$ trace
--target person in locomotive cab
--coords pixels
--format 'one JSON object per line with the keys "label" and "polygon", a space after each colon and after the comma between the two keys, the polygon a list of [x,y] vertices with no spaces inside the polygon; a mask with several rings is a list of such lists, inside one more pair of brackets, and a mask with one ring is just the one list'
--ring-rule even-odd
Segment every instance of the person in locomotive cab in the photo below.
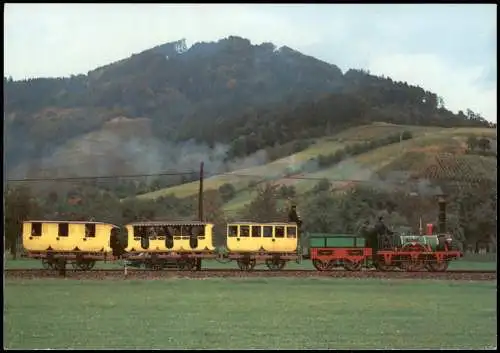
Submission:
{"label": "person in locomotive cab", "polygon": [[302,222],[300,218],[297,213],[296,206],[294,203],[291,207],[291,208],[288,215],[288,221],[296,223],[299,229],[302,223]]}
{"label": "person in locomotive cab", "polygon": [[380,216],[376,225],[375,224],[375,228],[378,239],[377,243],[381,243],[382,248],[385,248],[390,247],[393,242],[392,236],[394,234],[385,224],[382,216]]}
{"label": "person in locomotive cab", "polygon": [[365,239],[365,243],[367,247],[370,247],[372,242],[371,239],[369,231],[369,222],[368,220],[364,220],[366,221],[364,222],[359,230],[359,234]]}
{"label": "person in locomotive cab", "polygon": [[392,235],[392,233],[389,229],[385,224],[382,216],[380,216],[376,225],[375,225],[378,235],[385,235],[387,234]]}

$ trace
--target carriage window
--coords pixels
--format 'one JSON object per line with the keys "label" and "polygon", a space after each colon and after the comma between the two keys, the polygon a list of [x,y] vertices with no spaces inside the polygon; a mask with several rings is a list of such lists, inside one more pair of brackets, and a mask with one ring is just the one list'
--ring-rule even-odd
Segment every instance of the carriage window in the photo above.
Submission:
{"label": "carriage window", "polygon": [[31,228],[31,236],[41,236],[42,234],[42,224],[40,223],[32,223]]}
{"label": "carriage window", "polygon": [[290,238],[296,238],[297,232],[297,231],[296,227],[287,227],[287,237]]}
{"label": "carriage window", "polygon": [[94,224],[85,224],[85,237],[95,237],[96,231],[96,225]]}
{"label": "carriage window", "polygon": [[63,223],[58,225],[58,236],[61,237],[68,237],[69,233],[69,224],[67,223]]}
{"label": "carriage window", "polygon": [[176,225],[172,226],[167,226],[168,230],[167,234],[173,236],[181,236],[181,226],[179,225]]}
{"label": "carriage window", "polygon": [[158,233],[156,227],[152,226],[148,226],[146,230],[147,237],[152,240],[156,240]]}
{"label": "carriage window", "polygon": [[249,237],[250,235],[250,227],[248,226],[240,226],[240,237]]}
{"label": "carriage window", "polygon": [[181,229],[181,234],[179,235],[186,236],[191,236],[192,234],[192,226],[185,225],[180,227]]}
{"label": "carriage window", "polygon": [[252,226],[252,237],[261,237],[261,227],[259,226]]}
{"label": "carriage window", "polygon": [[162,228],[162,232],[165,236],[169,237],[167,236],[173,236],[172,229],[168,226],[163,226]]}
{"label": "carriage window", "polygon": [[229,226],[228,229],[228,236],[231,237],[236,237],[238,233],[238,227],[236,226]]}
{"label": "carriage window", "polygon": [[270,238],[272,237],[272,227],[270,226],[264,226],[263,229],[263,237]]}
{"label": "carriage window", "polygon": [[284,228],[286,227],[281,226],[277,226],[275,229],[275,237],[278,238],[283,238],[285,233],[285,229]]}
{"label": "carriage window", "polygon": [[145,227],[139,226],[135,226],[134,229],[134,239],[136,240],[140,240],[140,238],[144,236],[146,233]]}
{"label": "carriage window", "polygon": [[204,232],[204,226],[194,226],[192,230],[193,234],[194,235],[198,237],[203,237],[205,235]]}

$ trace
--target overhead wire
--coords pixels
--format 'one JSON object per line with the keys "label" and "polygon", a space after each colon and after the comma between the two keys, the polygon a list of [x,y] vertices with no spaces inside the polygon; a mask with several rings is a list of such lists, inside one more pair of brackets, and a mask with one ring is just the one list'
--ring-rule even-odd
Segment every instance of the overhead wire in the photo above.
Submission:
{"label": "overhead wire", "polygon": [[[306,180],[317,181],[326,180],[332,182],[346,182],[364,184],[362,183],[371,184],[378,183],[391,184],[418,183],[422,180],[412,180],[408,178],[405,179],[401,178],[390,180],[381,178],[376,180],[356,179],[346,179],[312,176],[290,175],[275,175],[271,176],[230,172],[211,175],[207,175],[205,179],[220,177],[225,177],[229,176],[251,178],[259,179],[259,183],[268,181],[285,180]],[[95,176],[65,177],[48,177],[34,178],[12,179],[7,179],[6,182],[48,182],[71,181],[97,180],[116,179],[138,178],[168,176],[194,176],[199,174],[199,171],[170,171],[154,173],[134,174],[122,174]],[[480,180],[460,181],[462,180],[446,179],[442,178],[440,181],[448,180],[455,183],[480,183]]]}

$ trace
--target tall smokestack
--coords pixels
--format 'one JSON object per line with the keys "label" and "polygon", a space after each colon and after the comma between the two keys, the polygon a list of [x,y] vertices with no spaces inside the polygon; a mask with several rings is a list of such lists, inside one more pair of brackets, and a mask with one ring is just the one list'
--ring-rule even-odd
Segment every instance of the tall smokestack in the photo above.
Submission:
{"label": "tall smokestack", "polygon": [[442,234],[446,233],[446,200],[444,195],[439,195],[438,198],[439,209],[438,220],[438,231],[441,235]]}
{"label": "tall smokestack", "polygon": [[204,162],[201,162],[200,167],[199,187],[199,221],[202,222],[204,221],[203,214],[203,188],[204,168]]}

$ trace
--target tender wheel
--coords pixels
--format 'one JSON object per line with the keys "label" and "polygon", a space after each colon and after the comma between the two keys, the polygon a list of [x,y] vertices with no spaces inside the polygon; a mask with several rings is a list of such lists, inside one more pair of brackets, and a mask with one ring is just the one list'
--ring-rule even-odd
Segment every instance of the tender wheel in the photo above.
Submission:
{"label": "tender wheel", "polygon": [[444,261],[440,263],[434,262],[427,264],[427,269],[432,272],[443,272],[447,270],[449,265],[450,264],[446,261]]}
{"label": "tender wheel", "polygon": [[286,261],[285,260],[277,259],[269,259],[265,261],[267,266],[270,270],[281,270],[285,267],[286,263]]}
{"label": "tender wheel", "polygon": [[360,271],[362,267],[363,264],[362,261],[353,261],[346,259],[347,260],[344,260],[343,268],[349,271]]}
{"label": "tender wheel", "polygon": [[326,261],[324,262],[320,260],[314,259],[313,262],[313,266],[319,271],[327,271],[332,269],[334,265],[335,264],[331,261]]}
{"label": "tender wheel", "polygon": [[249,271],[253,270],[256,264],[256,260],[254,259],[249,259],[247,260],[243,259],[239,259],[237,262],[239,268],[243,271]]}

